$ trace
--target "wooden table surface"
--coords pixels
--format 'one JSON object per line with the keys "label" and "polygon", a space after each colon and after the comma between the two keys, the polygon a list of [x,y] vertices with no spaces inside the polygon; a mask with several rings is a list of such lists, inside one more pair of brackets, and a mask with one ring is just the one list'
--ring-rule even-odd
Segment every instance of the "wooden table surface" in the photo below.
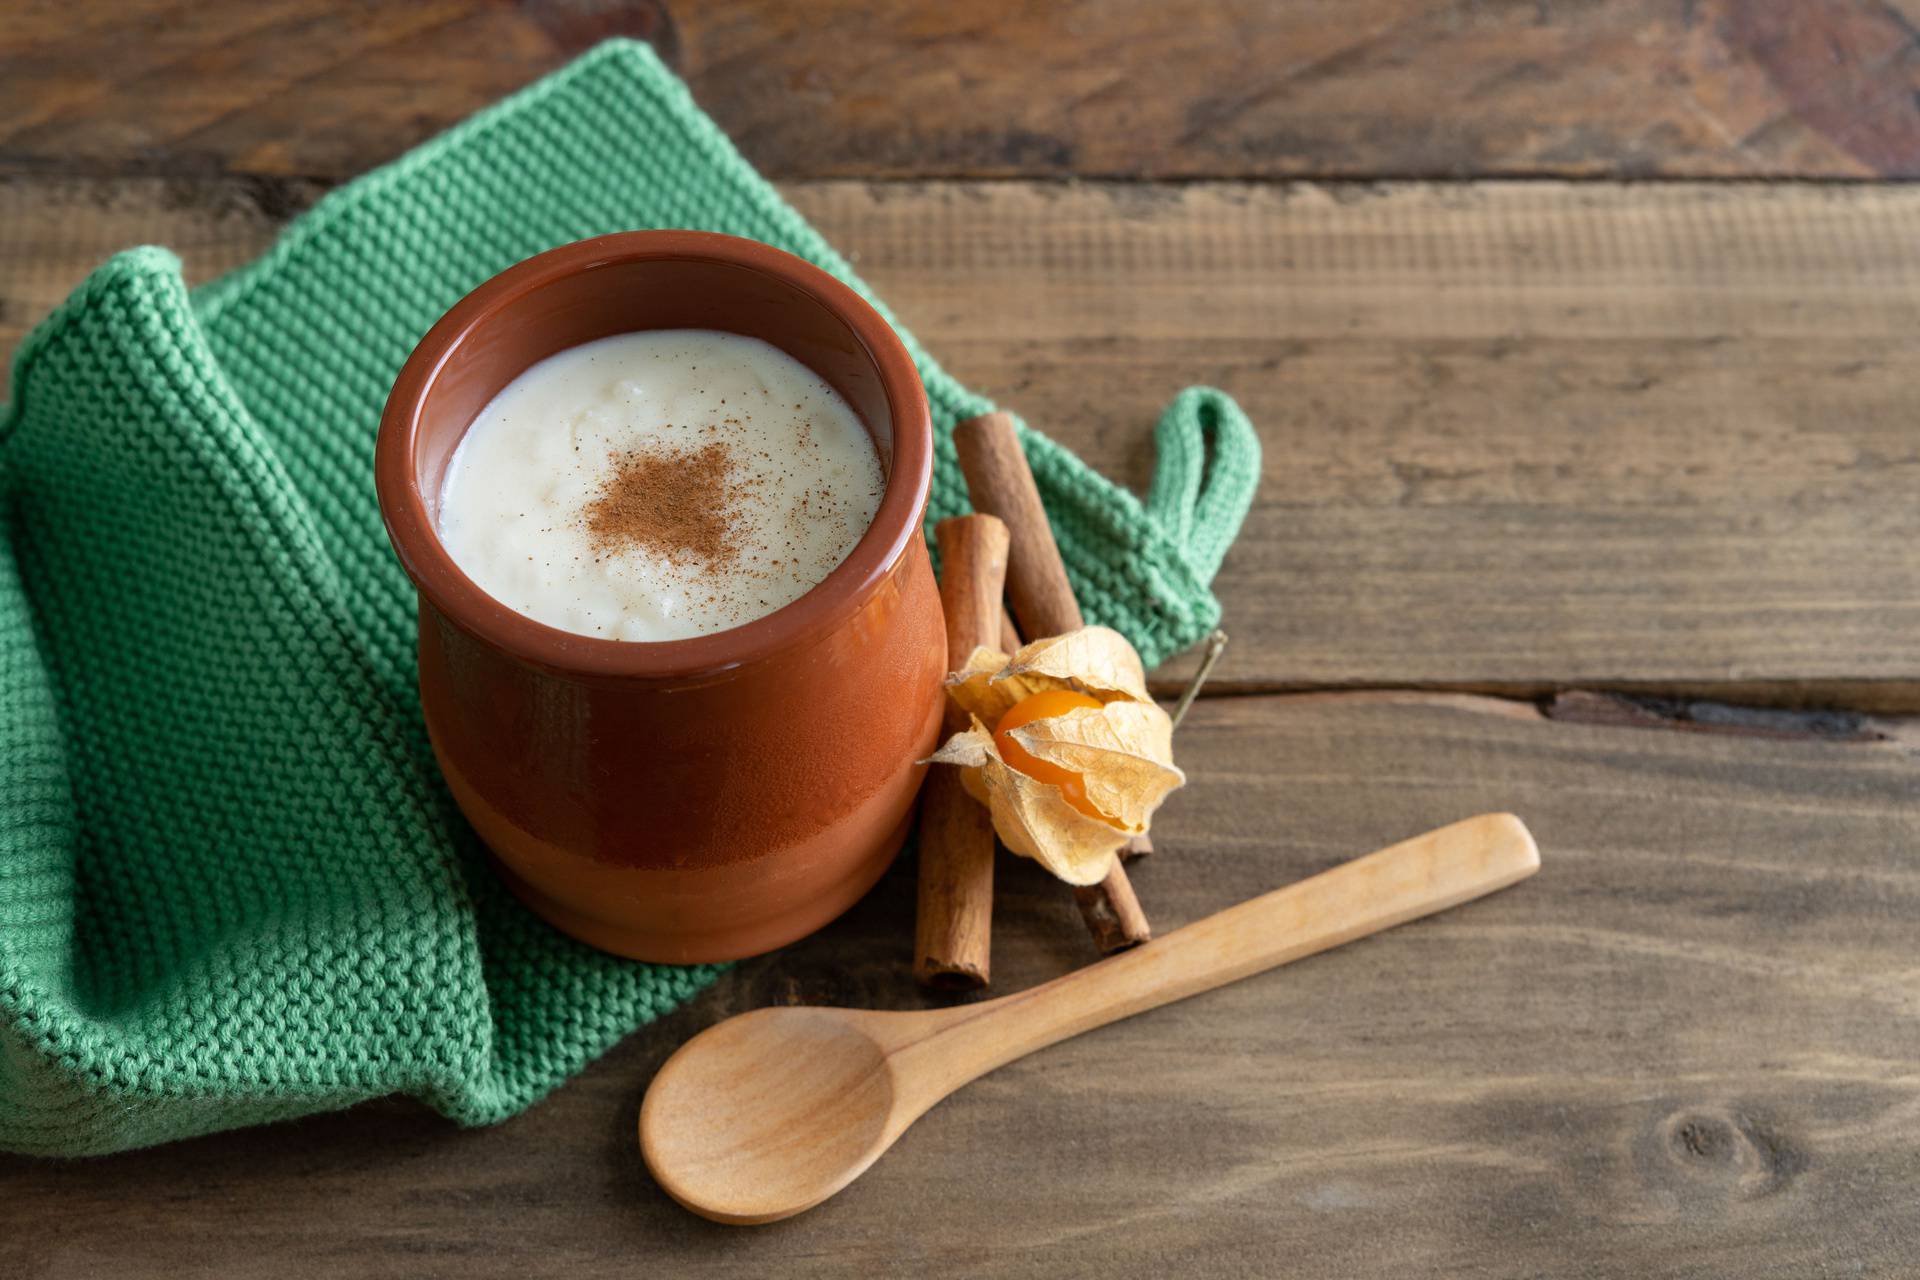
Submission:
{"label": "wooden table surface", "polygon": [[[908,969],[911,864],[819,937],[736,969],[695,1004],[634,1036],[526,1116],[467,1132],[406,1101],[110,1158],[66,1162],[0,1157],[0,1275],[1082,1275],[1840,1276],[1920,1273],[1920,320],[1920,190],[1891,180],[1920,175],[1920,5],[1911,0],[1301,0],[1297,3],[689,3],[66,0],[0,18],[0,348],[16,340],[107,252],[142,241],[173,245],[199,280],[246,260],[315,197],[617,31],[652,39],[717,118],[953,371],[1138,489],[1151,473],[1150,423],[1180,386],[1211,382],[1240,398],[1267,450],[1260,500],[1217,582],[1235,644],[1179,744],[1193,783],[1170,802],[1134,882],[1162,930],[1425,828],[1489,808],[1524,814],[1544,849],[1543,874],[1513,892],[1065,1044],[986,1078],[929,1115],[868,1177],[819,1211],[767,1229],[721,1229],[678,1210],[649,1182],[632,1142],[639,1094],[667,1052],[717,1018],[772,1002],[916,1006]],[[1002,990],[1038,982],[1091,959],[1069,898],[1028,863],[1002,866],[994,972]]]}

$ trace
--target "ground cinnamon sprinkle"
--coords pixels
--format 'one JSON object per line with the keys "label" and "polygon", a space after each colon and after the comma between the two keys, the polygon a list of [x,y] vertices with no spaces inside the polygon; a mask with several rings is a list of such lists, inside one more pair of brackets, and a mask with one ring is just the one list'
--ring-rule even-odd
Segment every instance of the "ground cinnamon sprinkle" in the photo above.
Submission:
{"label": "ground cinnamon sprinkle", "polygon": [[612,456],[610,473],[597,496],[584,508],[584,520],[596,554],[646,549],[674,563],[697,562],[716,568],[734,561],[742,551],[734,536],[734,487],[729,482],[733,462],[728,444],[715,442],[684,452],[638,450]]}

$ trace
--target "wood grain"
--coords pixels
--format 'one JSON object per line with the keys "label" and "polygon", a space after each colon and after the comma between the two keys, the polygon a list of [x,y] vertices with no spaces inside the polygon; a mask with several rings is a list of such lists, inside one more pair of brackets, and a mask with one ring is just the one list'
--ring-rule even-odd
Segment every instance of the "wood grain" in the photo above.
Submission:
{"label": "wood grain", "polygon": [[[1920,466],[1910,365],[1920,353],[1920,192],[1907,188],[1480,184],[1463,187],[1142,187],[930,184],[885,190],[831,183],[792,188],[798,206],[859,255],[859,267],[946,366],[1138,491],[1152,475],[1151,423],[1177,387],[1204,381],[1237,396],[1262,436],[1266,472],[1255,508],[1216,585],[1234,642],[1214,680],[1224,689],[1406,685],[1535,694],[1562,684],[1900,708],[1920,706]],[[1188,667],[1163,670],[1161,688],[1178,689]]]}
{"label": "wood grain", "polygon": [[[1281,1255],[1298,1274],[1645,1277],[1899,1275],[1920,1270],[1920,1228],[1909,1195],[1920,1168],[1920,1009],[1912,941],[1920,921],[1916,755],[1896,742],[1804,742],[1551,722],[1524,705],[1457,695],[1343,695],[1205,699],[1181,730],[1181,754],[1195,781],[1165,807],[1163,850],[1135,870],[1167,928],[1478,810],[1512,808],[1539,837],[1544,870],[1517,891],[1097,1032],[996,1072],[933,1111],[860,1183],[804,1219],[751,1233],[706,1225],[670,1203],[644,1175],[632,1138],[640,1092],[668,1053],[701,1027],[743,1009],[791,1002],[921,1007],[901,964],[915,880],[908,864],[823,935],[735,971],[692,1007],[637,1035],[520,1121],[464,1133],[404,1102],[106,1159],[67,1163],[0,1158],[0,1193],[14,1221],[59,1227],[0,1233],[0,1273],[11,1275],[466,1275],[991,1274],[1266,1275]],[[1001,865],[995,980],[1013,991],[1083,963],[1071,906],[1037,868],[1010,858]]]}
{"label": "wood grain", "polygon": [[652,41],[752,160],[777,177],[1076,176],[1166,177],[1751,176],[1911,176],[1920,172],[1920,62],[1907,12],[1878,0],[1619,0],[1603,4],[1390,0],[1184,2],[975,0],[967,5],[927,5],[914,0],[712,0],[699,4],[665,0],[415,0],[405,5],[288,0],[179,4],[171,0],[82,0],[28,6],[0,26],[0,170],[350,176],[382,162],[615,33]]}
{"label": "wood grain", "polygon": [[[1263,436],[1267,468],[1258,502],[1216,585],[1235,641],[1214,680],[1221,690],[1398,685],[1534,694],[1569,686],[1885,710],[1920,708],[1920,467],[1912,368],[1920,353],[1920,189],[1736,185],[1622,186],[1541,183],[1377,188],[825,183],[787,188],[948,367],[1138,491],[1151,478],[1153,418],[1181,385],[1210,382],[1238,396]],[[178,245],[197,279],[243,260],[266,244],[275,218],[242,183],[20,180],[0,186],[0,346],[9,345],[110,249],[150,239]],[[1185,683],[1178,663],[1158,677],[1167,693]]]}
{"label": "wood grain", "polygon": [[338,3],[333,0],[244,0],[182,5],[166,0],[89,0],[15,8],[0,32],[0,169],[47,171],[129,170],[196,176],[243,173],[345,178],[371,168],[549,71],[607,34],[656,39],[671,53],[671,26],[661,5],[644,0],[616,0],[603,6],[547,0],[512,6],[479,0],[410,0],[406,4]]}

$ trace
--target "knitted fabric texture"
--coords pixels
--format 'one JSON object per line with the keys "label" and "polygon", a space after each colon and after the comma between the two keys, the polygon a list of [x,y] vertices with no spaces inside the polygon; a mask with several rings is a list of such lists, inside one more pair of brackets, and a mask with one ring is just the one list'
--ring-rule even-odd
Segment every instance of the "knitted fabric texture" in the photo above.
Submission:
{"label": "knitted fabric texture", "polygon": [[[531,916],[499,886],[438,778],[420,716],[414,672],[414,595],[387,546],[370,477],[374,431],[389,384],[417,339],[460,296],[508,265],[560,243],[625,228],[696,227],[751,237],[791,250],[863,289],[846,264],[743,160],[645,46],[617,41],[317,204],[257,263],[190,294],[170,253],[137,248],[107,262],[20,347],[0,434],[6,536],[0,548],[0,1148],[60,1155],[111,1151],[408,1092],[462,1123],[491,1123],[525,1108],[626,1034],[697,993],[717,971],[627,963],[574,943]],[[1249,503],[1259,460],[1252,429],[1221,393],[1194,389],[1177,398],[1158,428],[1162,464],[1145,507],[1036,433],[1023,437],[1087,614],[1130,635],[1150,664],[1191,643],[1219,616],[1207,584]],[[910,339],[940,432],[931,520],[966,507],[949,435],[955,421],[991,407],[946,376]]]}

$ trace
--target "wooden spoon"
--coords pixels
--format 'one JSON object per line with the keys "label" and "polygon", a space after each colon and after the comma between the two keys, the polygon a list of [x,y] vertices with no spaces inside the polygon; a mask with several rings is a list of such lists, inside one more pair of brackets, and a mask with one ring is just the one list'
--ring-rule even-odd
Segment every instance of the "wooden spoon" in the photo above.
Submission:
{"label": "wooden spoon", "polygon": [[826,1200],[864,1172],[912,1123],[951,1092],[998,1066],[1068,1037],[1470,900],[1516,883],[1539,868],[1537,847],[1518,817],[1495,814],[1476,817],[1422,835],[1217,913],[1151,942],[1035,988],[989,1001],[936,1010],[889,1012],[820,1007],[766,1008],[734,1017],[696,1036],[669,1059],[648,1089],[639,1120],[640,1144],[649,1168],[668,1194],[695,1213],[726,1223],[758,1224],[793,1216]]}

